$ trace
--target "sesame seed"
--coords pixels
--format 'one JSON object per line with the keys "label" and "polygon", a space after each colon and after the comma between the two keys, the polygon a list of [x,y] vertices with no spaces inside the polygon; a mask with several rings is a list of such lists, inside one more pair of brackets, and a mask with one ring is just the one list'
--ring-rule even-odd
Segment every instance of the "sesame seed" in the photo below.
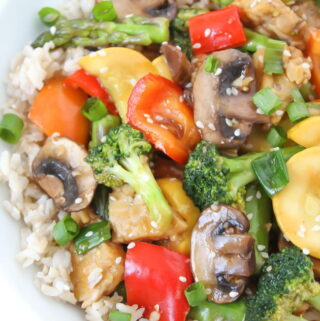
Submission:
{"label": "sesame seed", "polygon": [[129,249],[133,249],[134,248],[136,244],[134,242],[130,242],[127,247]]}
{"label": "sesame seed", "polygon": [[145,119],[148,121],[146,122],[153,124],[155,122],[150,118]]}
{"label": "sesame seed", "polygon": [[310,68],[310,64],[305,62],[306,63],[302,63],[301,66],[306,69],[309,69]]}
{"label": "sesame seed", "polygon": [[104,143],[106,142],[107,136],[103,136],[101,139],[101,142]]}
{"label": "sesame seed", "polygon": [[160,124],[160,127],[164,129],[168,130],[168,127],[166,125],[162,124]]}
{"label": "sesame seed", "polygon": [[248,196],[246,199],[246,202],[249,202],[253,200],[254,196],[250,195],[252,196]]}
{"label": "sesame seed", "polygon": [[144,117],[149,118],[151,117],[150,114],[145,113],[144,115],[143,113]]}
{"label": "sesame seed", "polygon": [[137,85],[136,84],[136,79],[130,79],[130,84],[133,86]]}
{"label": "sesame seed", "polygon": [[312,227],[312,231],[317,231],[315,232],[320,231],[320,226],[318,225],[316,225]]}
{"label": "sesame seed", "polygon": [[162,45],[167,45],[168,43],[169,42],[166,41],[162,42]]}
{"label": "sesame seed", "polygon": [[209,123],[208,126],[208,128],[212,130],[213,131],[217,130],[216,129],[215,125],[213,123]]}
{"label": "sesame seed", "polygon": [[83,200],[80,196],[79,198],[76,198],[74,202],[76,204],[80,204]]}
{"label": "sesame seed", "polygon": [[115,201],[117,199],[115,197],[110,195],[109,198],[111,201]]}
{"label": "sesame seed", "polygon": [[285,113],[284,112],[283,110],[277,110],[275,113],[276,115],[281,116]]}
{"label": "sesame seed", "polygon": [[231,88],[227,88],[226,90],[226,94],[227,96],[231,96],[232,94],[232,89]]}
{"label": "sesame seed", "polygon": [[265,250],[266,246],[262,245],[258,245],[257,248],[260,252],[261,251]]}
{"label": "sesame seed", "polygon": [[97,52],[98,55],[102,57],[106,56],[106,52],[103,50],[101,50]]}
{"label": "sesame seed", "polygon": [[230,297],[233,298],[237,297],[239,294],[237,291],[231,291],[229,294]]}
{"label": "sesame seed", "polygon": [[158,224],[154,221],[151,221],[151,225],[152,227],[157,229],[158,228]]}
{"label": "sesame seed", "polygon": [[222,68],[217,68],[216,72],[213,74],[216,76],[220,75],[222,72]]}
{"label": "sesame seed", "polygon": [[208,29],[205,29],[204,35],[205,37],[209,37],[211,33],[211,29],[210,28],[206,28]]}
{"label": "sesame seed", "polygon": [[237,136],[237,137],[241,135],[241,132],[239,128],[234,131],[234,135]]}
{"label": "sesame seed", "polygon": [[283,53],[285,56],[290,57],[291,57],[291,54],[289,50],[284,50]]}
{"label": "sesame seed", "polygon": [[115,260],[116,265],[117,264],[120,264],[122,260],[122,257],[117,257]]}
{"label": "sesame seed", "polygon": [[93,233],[92,231],[88,231],[85,235],[85,237],[90,237],[94,234]]}
{"label": "sesame seed", "polygon": [[306,227],[304,225],[300,225],[299,228],[298,233],[297,231],[297,236],[301,237],[303,238],[305,234],[306,230]]}
{"label": "sesame seed", "polygon": [[268,266],[266,269],[267,272],[271,272],[272,270],[272,266]]}
{"label": "sesame seed", "polygon": [[259,108],[257,108],[256,113],[259,114],[264,114],[263,111]]}
{"label": "sesame seed", "polygon": [[204,129],[204,125],[203,122],[199,121],[197,121],[196,124],[197,127],[201,129]]}
{"label": "sesame seed", "polygon": [[133,13],[128,13],[130,14],[127,14],[126,13],[125,18],[129,18],[133,16]]}
{"label": "sesame seed", "polygon": [[97,56],[97,52],[92,52],[88,55],[93,58]]}
{"label": "sesame seed", "polygon": [[212,291],[210,288],[206,288],[206,294],[209,295],[213,292]]}
{"label": "sesame seed", "polygon": [[55,26],[51,26],[53,27],[50,27],[50,32],[53,36],[56,32],[57,28]]}
{"label": "sesame seed", "polygon": [[201,48],[201,44],[199,43],[195,43],[192,47],[195,49],[197,49]]}
{"label": "sesame seed", "polygon": [[261,199],[262,195],[260,191],[257,191],[256,193],[256,197],[257,199]]}
{"label": "sesame seed", "polygon": [[310,254],[310,250],[306,249],[303,249],[302,253],[303,251],[303,254],[308,255]]}
{"label": "sesame seed", "polygon": [[102,67],[101,69],[100,67],[100,71],[99,69],[100,73],[102,73],[102,74],[107,72],[108,71],[108,67]]}
{"label": "sesame seed", "polygon": [[269,257],[269,254],[266,252],[261,252],[261,256],[266,259],[270,258]]}
{"label": "sesame seed", "polygon": [[180,96],[179,98],[179,102],[183,102],[184,100],[183,96]]}
{"label": "sesame seed", "polygon": [[191,88],[192,86],[192,82],[188,82],[190,83],[186,84],[185,88]]}
{"label": "sesame seed", "polygon": [[232,127],[233,125],[232,120],[228,119],[230,118],[225,118],[225,123],[226,121],[227,126]]}
{"label": "sesame seed", "polygon": [[238,94],[238,90],[236,88],[232,87],[231,90],[232,94],[235,96],[239,95]]}
{"label": "sesame seed", "polygon": [[174,46],[179,50],[181,51],[181,47],[178,45]]}
{"label": "sesame seed", "polygon": [[179,281],[183,282],[183,283],[187,282],[187,278],[183,276],[179,276]]}
{"label": "sesame seed", "polygon": [[248,215],[247,213],[247,217],[250,221],[253,217],[253,213],[249,213]]}

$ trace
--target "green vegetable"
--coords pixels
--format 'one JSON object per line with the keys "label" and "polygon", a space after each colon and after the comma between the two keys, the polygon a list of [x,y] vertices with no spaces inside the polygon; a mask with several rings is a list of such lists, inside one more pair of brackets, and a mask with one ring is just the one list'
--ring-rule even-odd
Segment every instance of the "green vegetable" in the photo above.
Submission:
{"label": "green vegetable", "polygon": [[283,189],[289,182],[289,178],[287,169],[285,161],[282,150],[278,149],[271,152],[267,154],[262,157],[257,159],[252,162],[252,167],[260,183],[266,192],[270,197],[274,195]]}
{"label": "green vegetable", "polygon": [[127,296],[126,289],[124,281],[121,281],[118,286],[115,290],[114,292],[115,292],[124,299],[121,301],[124,303],[128,302],[127,301]]}
{"label": "green vegetable", "polygon": [[[190,155],[189,160],[185,167],[183,183],[185,191],[198,207],[202,210],[216,202],[223,204],[229,204],[240,209],[244,209],[245,186],[250,183],[256,180],[256,176],[251,166],[252,161],[269,153],[255,153],[233,158],[224,157],[219,154],[215,145],[205,141],[201,141]],[[301,147],[283,148],[283,153],[287,159],[297,152],[301,150]]]}
{"label": "green vegetable", "polygon": [[91,121],[97,121],[101,119],[107,115],[108,113],[107,109],[105,105],[99,98],[91,97],[86,102],[83,106],[81,110],[82,114]]}
{"label": "green vegetable", "polygon": [[118,187],[127,182],[141,196],[149,210],[153,221],[157,224],[160,229],[167,229],[171,223],[172,217],[172,211],[154,177],[150,168],[146,157],[140,157],[149,154],[152,149],[150,143],[143,138],[143,134],[140,131],[133,129],[130,125],[124,124],[116,128],[112,129],[106,139],[106,142],[99,145],[91,150],[89,156],[85,159],[90,164],[94,171],[95,176],[98,182],[112,188]]}
{"label": "green vegetable", "polygon": [[109,320],[112,321],[130,321],[131,319],[131,315],[130,313],[126,313],[114,310],[111,310],[109,314]]}
{"label": "green vegetable", "polygon": [[290,91],[293,98],[295,102],[299,102],[303,103],[305,102],[303,97],[300,91],[296,88],[292,88]]}
{"label": "green vegetable", "polygon": [[269,88],[264,88],[260,90],[253,96],[253,101],[254,103],[264,114],[269,115],[276,111],[282,104],[282,102],[276,94]]}
{"label": "green vegetable", "polygon": [[11,113],[6,113],[8,114],[4,114],[2,119],[0,123],[0,138],[8,143],[15,144],[19,141],[20,138],[24,127],[24,123],[22,119],[16,115]]}
{"label": "green vegetable", "polygon": [[193,55],[193,52],[189,34],[189,25],[188,21],[190,18],[207,12],[206,10],[199,8],[193,7],[195,8],[184,8],[179,10],[175,18],[171,23],[170,28],[170,32],[171,34],[170,38],[177,47],[178,45],[185,54],[186,54],[189,59],[191,59]]}
{"label": "green vegetable", "polygon": [[73,239],[79,234],[79,227],[77,223],[69,216],[65,216],[63,219],[56,224],[55,225],[52,232],[53,237],[57,244],[63,246],[70,242]]}
{"label": "green vegetable", "polygon": [[246,310],[246,305],[243,299],[239,301],[228,304],[218,304],[211,302],[207,302],[203,303],[196,307],[191,308],[187,320],[207,321],[221,320],[226,321],[243,321],[245,316]]}
{"label": "green vegetable", "polygon": [[245,207],[245,211],[250,221],[250,228],[248,234],[254,238],[255,242],[256,271],[259,272],[262,266],[266,259],[266,254],[262,253],[268,253],[269,243],[269,233],[267,225],[271,220],[271,211],[272,211],[270,198],[266,194],[260,186],[256,183],[252,183],[247,187]]}
{"label": "green vegetable", "polygon": [[206,60],[205,62],[204,69],[205,71],[210,73],[214,73],[216,72],[218,67],[219,67],[220,61],[219,59],[215,58],[214,57],[209,55]]}
{"label": "green vegetable", "polygon": [[290,120],[293,123],[300,121],[308,117],[309,116],[309,112],[305,103],[303,102],[293,102],[289,104],[288,104],[286,108],[287,113]]}
{"label": "green vegetable", "polygon": [[283,63],[282,59],[284,47],[284,43],[282,42],[276,41],[278,40],[269,39],[266,45],[266,47],[264,55],[264,72],[268,74],[283,74],[284,72],[283,67]]}
{"label": "green vegetable", "polygon": [[125,19],[120,23],[109,21],[96,22],[92,19],[81,19],[69,20],[61,19],[55,24],[56,29],[54,33],[47,31],[41,34],[32,44],[33,48],[43,47],[45,43],[52,41],[55,47],[74,47],[78,46],[85,47],[96,47],[112,45],[125,45],[134,44],[147,46],[153,43],[161,43],[169,40],[169,19],[161,17],[152,18],[133,16]]}
{"label": "green vegetable", "polygon": [[108,213],[109,199],[109,195],[111,191],[111,189],[105,186],[100,184],[97,188],[94,195],[92,203],[93,208],[96,214],[100,216],[104,221],[108,221],[109,216]]}
{"label": "green vegetable", "polygon": [[317,96],[314,90],[313,91],[313,86],[311,82],[306,82],[308,83],[304,84],[300,87],[300,91],[305,101],[310,101],[315,100]]}
{"label": "green vegetable", "polygon": [[188,286],[184,292],[186,298],[190,306],[194,307],[199,305],[207,300],[207,297],[206,290],[202,282],[197,282]]}
{"label": "green vegetable", "polygon": [[77,236],[74,241],[75,248],[78,255],[81,255],[98,246],[102,243],[109,240],[111,237],[111,233],[110,226],[109,222],[103,222],[98,222],[82,228]]}
{"label": "green vegetable", "polygon": [[43,24],[47,26],[54,26],[62,16],[61,17],[61,13],[57,10],[53,8],[49,7],[43,7],[38,13],[40,19]]}
{"label": "green vegetable", "polygon": [[93,9],[92,13],[95,20],[98,21],[111,21],[116,20],[117,16],[116,12],[113,5],[112,1],[103,1],[101,2],[96,4]]}
{"label": "green vegetable", "polygon": [[272,147],[280,147],[284,145],[286,143],[287,139],[286,133],[282,127],[278,126],[273,126],[269,131],[267,135],[267,140]]}
{"label": "green vegetable", "polygon": [[296,247],[289,247],[283,249],[280,253],[274,254],[266,261],[262,268],[262,272],[258,284],[258,289],[254,296],[249,299],[247,303],[247,308],[246,321],[267,321],[294,320],[300,321],[305,320],[298,317],[292,318],[292,314],[296,309],[300,307],[302,303],[320,294],[320,285],[314,279],[311,260]]}

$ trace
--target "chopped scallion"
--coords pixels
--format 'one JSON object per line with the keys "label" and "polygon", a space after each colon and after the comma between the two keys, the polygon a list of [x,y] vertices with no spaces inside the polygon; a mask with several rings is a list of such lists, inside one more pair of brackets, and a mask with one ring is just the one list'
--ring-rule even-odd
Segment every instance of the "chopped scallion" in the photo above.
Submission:
{"label": "chopped scallion", "polygon": [[269,115],[276,111],[282,104],[282,102],[277,95],[273,93],[273,91],[269,88],[264,88],[260,90],[253,96],[253,101],[254,103],[264,114]]}
{"label": "chopped scallion", "polygon": [[291,88],[291,92],[290,90],[292,96],[293,96],[295,102],[299,102],[304,103],[304,99],[301,93],[297,88],[293,88],[292,90]]}
{"label": "chopped scallion", "polygon": [[43,24],[47,26],[52,26],[56,24],[57,22],[61,17],[61,13],[57,10],[53,8],[49,7],[43,7],[38,13],[40,19]]}
{"label": "chopped scallion", "polygon": [[202,303],[202,302],[206,301],[207,297],[206,290],[202,282],[197,282],[188,286],[184,292],[188,302],[191,307],[195,307]]}
{"label": "chopped scallion", "polygon": [[267,140],[272,147],[279,147],[283,146],[286,142],[287,140],[286,133],[282,127],[278,126],[273,126],[268,133],[267,138]]}
{"label": "chopped scallion", "polygon": [[309,108],[315,108],[320,109],[320,102],[308,102],[307,104],[306,102],[306,107]]}
{"label": "chopped scallion", "polygon": [[16,115],[11,113],[6,113],[3,117],[0,123],[0,138],[5,141],[12,144],[16,144],[19,140],[21,136],[22,131],[24,127],[24,123],[22,119]]}
{"label": "chopped scallion", "polygon": [[54,226],[52,233],[54,239],[55,239],[56,243],[62,246],[66,245],[69,242],[77,236],[79,232],[79,227],[77,223],[69,216],[66,216]]}
{"label": "chopped scallion", "polygon": [[283,63],[282,59],[284,47],[284,43],[283,42],[271,39],[268,39],[266,46],[264,57],[264,72],[268,74],[283,74],[284,70],[283,69]]}
{"label": "chopped scallion", "polygon": [[95,223],[81,229],[77,237],[75,238],[74,243],[77,254],[80,255],[84,254],[93,248],[98,246],[102,243],[110,239],[111,235],[110,224],[104,221],[102,222]]}
{"label": "chopped scallion", "polygon": [[108,0],[107,1],[103,1],[96,4],[93,9],[92,13],[95,20],[98,21],[112,21],[116,19],[117,17],[117,15],[113,5],[112,1]]}
{"label": "chopped scallion", "polygon": [[108,214],[109,196],[111,189],[105,185],[99,184],[95,192],[94,197],[92,203],[95,213],[101,217],[104,221],[108,221]]}
{"label": "chopped scallion", "polygon": [[285,161],[283,155],[282,151],[279,149],[268,153],[262,157],[253,161],[252,163],[252,167],[260,183],[268,195],[271,197],[283,189],[289,182],[289,178]]}
{"label": "chopped scallion", "polygon": [[90,121],[97,121],[101,119],[107,115],[108,111],[106,107],[102,101],[98,98],[90,97],[83,106],[81,110],[82,114],[86,116]]}
{"label": "chopped scallion", "polygon": [[294,123],[302,120],[308,117],[309,116],[309,112],[307,108],[305,103],[299,102],[293,102],[289,104],[288,104],[286,108],[287,113],[291,122]]}
{"label": "chopped scallion", "polygon": [[130,321],[131,319],[131,314],[129,313],[122,312],[114,310],[111,310],[109,314],[109,320],[112,321]]}
{"label": "chopped scallion", "polygon": [[313,86],[311,82],[307,82],[309,83],[304,84],[300,87],[300,91],[304,99],[304,100],[308,102],[316,99],[316,94],[313,88]]}
{"label": "chopped scallion", "polygon": [[209,55],[206,60],[205,62],[204,69],[205,71],[211,73],[216,73],[218,66],[219,68],[220,60],[215,58],[210,55]]}

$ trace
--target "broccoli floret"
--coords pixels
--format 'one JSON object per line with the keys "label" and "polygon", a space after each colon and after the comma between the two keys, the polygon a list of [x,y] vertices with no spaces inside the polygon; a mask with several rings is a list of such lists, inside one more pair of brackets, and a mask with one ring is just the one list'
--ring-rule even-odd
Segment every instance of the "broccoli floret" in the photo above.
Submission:
{"label": "broccoli floret", "polygon": [[[255,174],[251,167],[252,161],[265,155],[267,153],[253,153],[238,157],[232,158],[225,157],[220,155],[215,145],[206,141],[201,141],[191,154],[184,171],[184,188],[189,196],[190,196],[198,207],[202,210],[216,202],[223,204],[231,205],[242,210],[244,209],[245,186],[256,179]],[[301,150],[301,147],[297,146],[282,149],[285,160],[289,159],[292,155]]]}
{"label": "broccoli floret", "polygon": [[171,222],[172,216],[172,211],[153,175],[148,163],[148,155],[152,149],[150,143],[144,139],[143,134],[129,125],[125,124],[111,130],[108,135],[105,142],[92,149],[86,160],[91,165],[98,183],[114,188],[121,186],[124,182],[132,186],[136,193],[140,195],[144,201],[150,212],[152,219],[160,229],[164,230],[168,228]]}
{"label": "broccoli floret", "polygon": [[262,268],[262,273],[258,283],[258,289],[255,295],[247,301],[247,306],[246,321],[268,321],[305,320],[292,314],[302,303],[320,294],[320,284],[315,281],[312,269],[312,261],[295,246],[290,248],[284,248],[280,253],[274,254],[267,260]]}

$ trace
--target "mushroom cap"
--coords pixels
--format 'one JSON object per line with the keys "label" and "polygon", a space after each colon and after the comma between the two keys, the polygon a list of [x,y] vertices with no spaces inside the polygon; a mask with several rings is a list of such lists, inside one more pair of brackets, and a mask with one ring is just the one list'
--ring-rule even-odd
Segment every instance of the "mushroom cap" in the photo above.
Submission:
{"label": "mushroom cap", "polygon": [[193,230],[191,245],[191,262],[193,274],[196,281],[202,281],[207,289],[210,289],[209,299],[217,303],[226,303],[234,301],[241,295],[246,285],[249,276],[253,275],[255,267],[254,242],[252,237],[247,234],[249,227],[249,222],[246,216],[241,212],[231,207],[223,205],[218,206],[214,205],[204,210]]}
{"label": "mushroom cap", "polygon": [[93,197],[96,186],[96,181],[92,170],[90,166],[84,159],[87,155],[86,150],[76,143],[68,138],[56,136],[52,136],[47,139],[45,143],[34,160],[32,166],[33,178],[39,185],[54,201],[57,207],[67,211],[79,211],[89,205]]}

